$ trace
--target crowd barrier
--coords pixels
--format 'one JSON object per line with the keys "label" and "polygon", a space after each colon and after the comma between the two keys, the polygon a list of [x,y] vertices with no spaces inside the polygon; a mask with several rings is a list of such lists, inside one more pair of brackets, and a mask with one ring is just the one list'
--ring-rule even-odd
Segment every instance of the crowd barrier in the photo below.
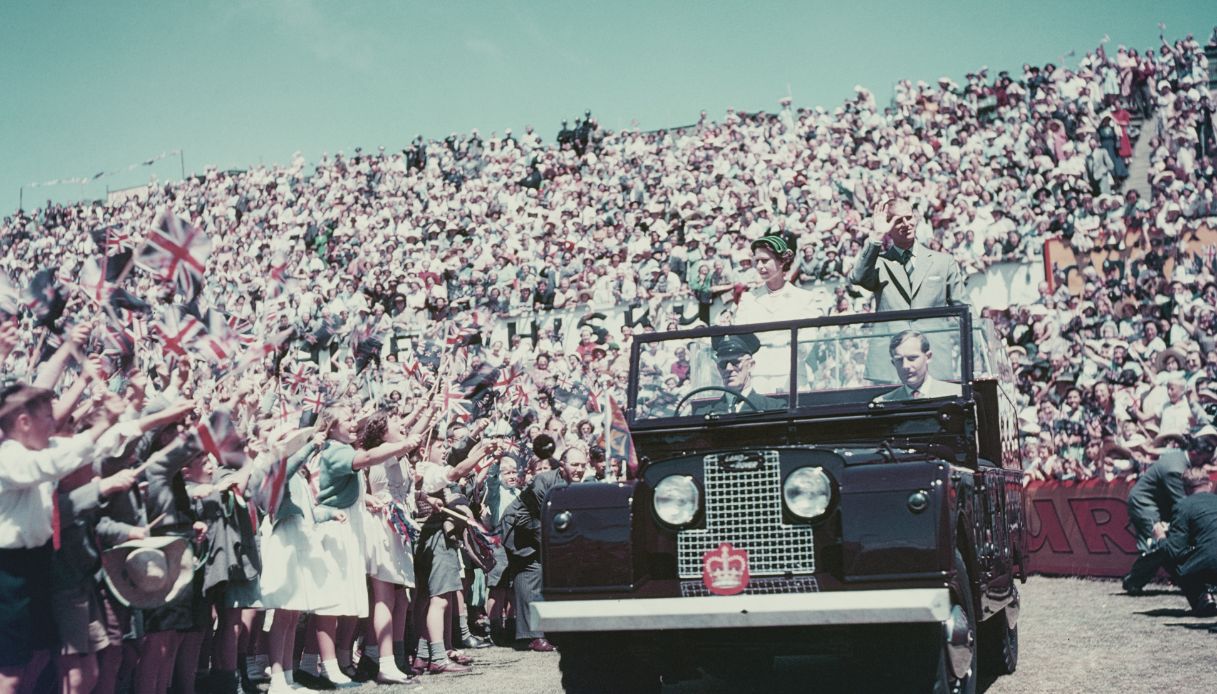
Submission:
{"label": "crowd barrier", "polygon": [[1136,541],[1128,521],[1126,498],[1134,482],[1121,479],[1113,481],[1089,480],[1079,482],[1033,481],[1026,488],[1029,522],[1028,548],[1031,556],[1030,571],[1039,574],[1103,577],[1119,577],[1125,575],[1137,556]]}

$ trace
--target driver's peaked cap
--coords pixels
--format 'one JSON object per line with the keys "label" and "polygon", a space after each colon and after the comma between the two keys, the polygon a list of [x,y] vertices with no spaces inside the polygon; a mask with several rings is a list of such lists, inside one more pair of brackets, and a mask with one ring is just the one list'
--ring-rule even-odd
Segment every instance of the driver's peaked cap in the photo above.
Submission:
{"label": "driver's peaked cap", "polygon": [[746,355],[756,354],[760,346],[760,342],[756,335],[748,333],[712,337],[712,347],[717,358],[731,358]]}

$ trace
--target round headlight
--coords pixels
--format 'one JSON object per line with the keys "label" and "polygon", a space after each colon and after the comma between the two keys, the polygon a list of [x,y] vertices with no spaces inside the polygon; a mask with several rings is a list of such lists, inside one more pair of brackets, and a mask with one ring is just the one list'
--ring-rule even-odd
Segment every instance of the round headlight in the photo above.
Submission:
{"label": "round headlight", "polygon": [[699,504],[699,490],[693,479],[685,475],[672,475],[660,481],[655,487],[653,505],[656,513],[663,522],[675,526],[687,524],[695,517]]}
{"label": "round headlight", "polygon": [[827,511],[831,499],[832,489],[829,477],[820,467],[803,467],[791,473],[786,479],[783,490],[783,495],[787,508],[795,515],[808,520],[821,515]]}

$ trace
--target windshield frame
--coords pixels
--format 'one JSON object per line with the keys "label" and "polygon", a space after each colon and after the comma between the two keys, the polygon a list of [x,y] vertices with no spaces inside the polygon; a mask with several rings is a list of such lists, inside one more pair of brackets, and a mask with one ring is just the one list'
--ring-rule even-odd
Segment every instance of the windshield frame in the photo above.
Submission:
{"label": "windshield frame", "polygon": [[[885,402],[879,407],[872,403],[849,403],[802,407],[798,406],[799,351],[797,347],[798,331],[811,328],[891,321],[912,321],[937,318],[952,318],[958,321],[961,362],[959,366],[961,393],[954,401],[971,401],[974,361],[973,318],[971,308],[968,304],[925,309],[838,315],[789,321],[706,327],[687,330],[635,334],[631,348],[626,414],[627,421],[631,429],[651,429],[677,426],[686,427],[692,424],[753,422],[761,420],[782,420],[797,417],[816,417],[914,411],[940,408],[945,398]],[[641,353],[648,343],[674,340],[688,340],[749,332],[775,332],[784,331],[789,334],[788,348],[790,358],[785,409],[720,415],[685,415],[636,419]]]}

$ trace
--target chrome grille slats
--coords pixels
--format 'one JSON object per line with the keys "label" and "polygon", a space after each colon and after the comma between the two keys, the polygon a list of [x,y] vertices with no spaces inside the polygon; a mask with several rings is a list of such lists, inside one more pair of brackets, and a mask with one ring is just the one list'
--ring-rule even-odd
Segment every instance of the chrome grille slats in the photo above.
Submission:
{"label": "chrome grille slats", "polygon": [[705,528],[681,530],[677,537],[678,570],[680,578],[700,578],[702,574],[702,556],[725,541],[748,552],[750,576],[781,575],[787,573],[814,573],[815,567],[811,526],[784,524],[782,517],[780,452],[773,450],[760,451],[762,461],[756,470],[728,469],[719,463],[733,453],[718,453],[705,456],[703,460],[703,491],[705,498]]}
{"label": "chrome grille slats", "polygon": [[[789,579],[782,577],[761,578],[750,581],[749,585],[741,592],[746,595],[779,594],[788,594],[818,592],[819,588],[818,582],[814,576],[797,576]],[[700,580],[696,581],[681,581],[681,597],[705,597],[713,595]]]}

